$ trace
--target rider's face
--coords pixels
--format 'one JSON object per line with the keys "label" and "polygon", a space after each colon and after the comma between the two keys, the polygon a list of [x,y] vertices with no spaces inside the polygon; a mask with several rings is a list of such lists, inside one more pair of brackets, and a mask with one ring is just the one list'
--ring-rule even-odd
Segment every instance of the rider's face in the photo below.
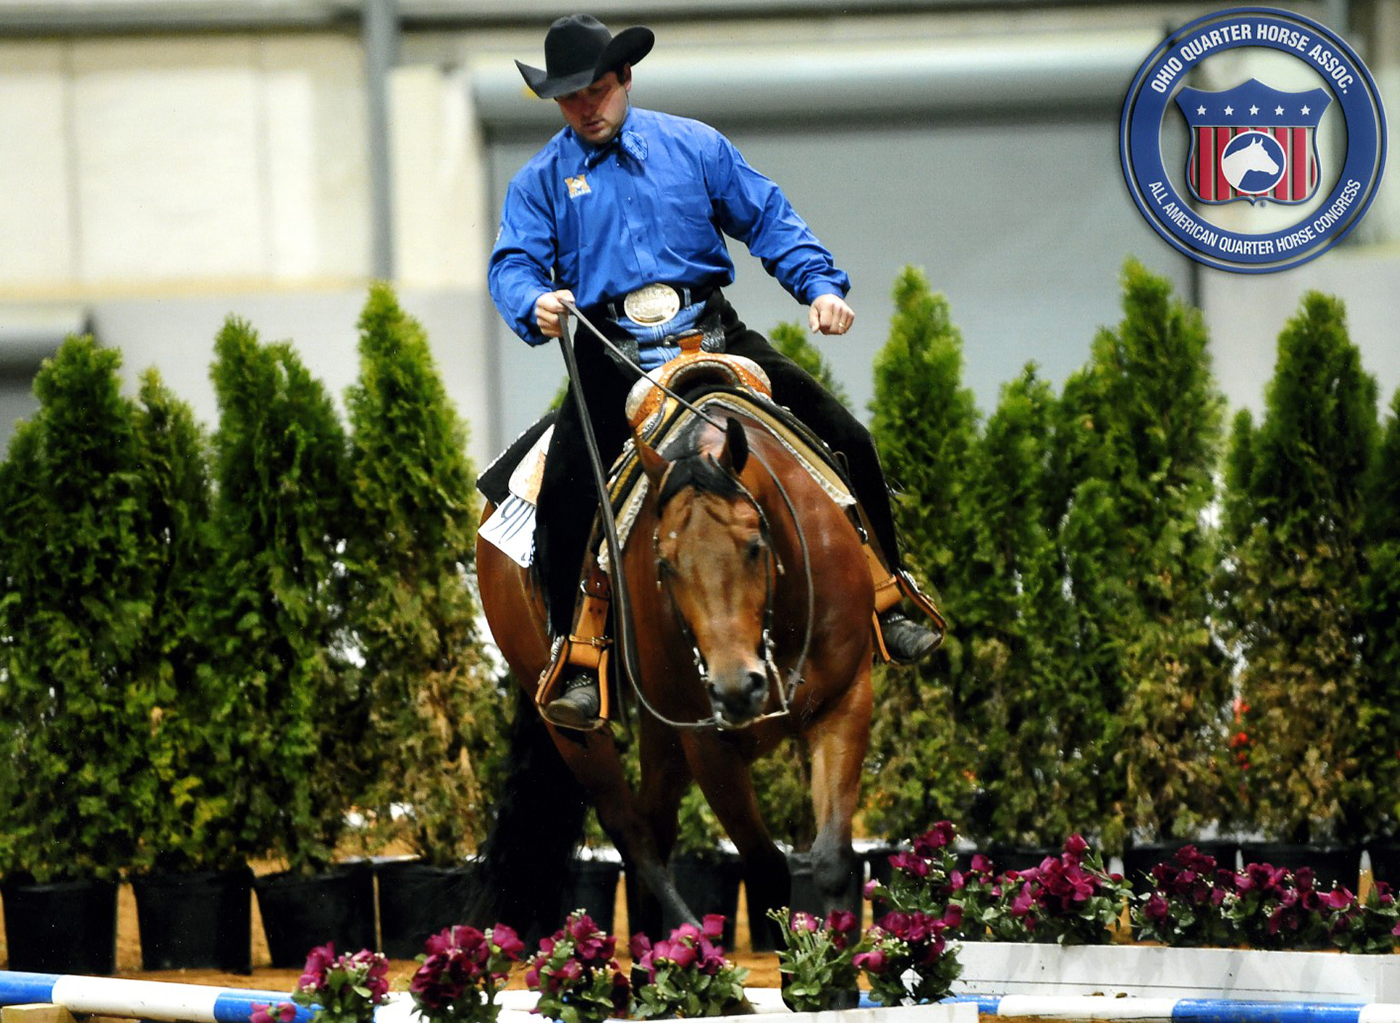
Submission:
{"label": "rider's face", "polygon": [[580,138],[594,146],[609,142],[620,128],[628,113],[628,93],[631,83],[630,66],[624,65],[621,72],[610,72],[585,88],[555,99],[567,123]]}

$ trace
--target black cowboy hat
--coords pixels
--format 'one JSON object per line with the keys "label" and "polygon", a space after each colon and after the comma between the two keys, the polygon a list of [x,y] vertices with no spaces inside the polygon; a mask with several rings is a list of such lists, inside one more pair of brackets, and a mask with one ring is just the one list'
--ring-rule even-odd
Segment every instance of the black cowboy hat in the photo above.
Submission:
{"label": "black cowboy hat", "polygon": [[624,64],[636,64],[651,50],[654,43],[654,33],[646,27],[635,27],[624,30],[614,37],[602,23],[589,15],[570,15],[554,20],[545,39],[546,71],[515,61],[528,86],[541,98],[550,99],[582,89]]}

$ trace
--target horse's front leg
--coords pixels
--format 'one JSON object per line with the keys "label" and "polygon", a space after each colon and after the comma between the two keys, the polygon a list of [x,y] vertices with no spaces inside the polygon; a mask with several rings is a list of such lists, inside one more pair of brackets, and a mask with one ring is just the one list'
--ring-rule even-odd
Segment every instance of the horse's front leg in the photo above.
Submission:
{"label": "horse's front leg", "polygon": [[682,899],[666,868],[664,851],[659,850],[651,822],[641,812],[625,774],[616,746],[607,730],[566,735],[549,726],[556,745],[565,761],[588,793],[597,812],[600,825],[617,846],[624,859],[625,871],[638,878],[677,919],[694,921],[694,917]]}
{"label": "horse's front leg", "polygon": [[859,895],[852,899],[851,892],[859,892],[859,862],[852,847],[852,822],[859,805],[862,770],[868,746],[872,704],[869,661],[867,657],[846,693],[803,733],[811,752],[812,794],[818,829],[811,851],[814,880],[826,911],[837,909],[856,910],[859,905]]}
{"label": "horse's front leg", "polygon": [[711,733],[689,733],[683,740],[686,756],[696,781],[724,829],[737,848],[743,864],[743,878],[751,927],[755,933],[768,933],[770,947],[776,947],[777,926],[765,918],[768,910],[791,906],[791,879],[787,858],[774,842],[763,820],[748,763],[739,750],[737,736]]}

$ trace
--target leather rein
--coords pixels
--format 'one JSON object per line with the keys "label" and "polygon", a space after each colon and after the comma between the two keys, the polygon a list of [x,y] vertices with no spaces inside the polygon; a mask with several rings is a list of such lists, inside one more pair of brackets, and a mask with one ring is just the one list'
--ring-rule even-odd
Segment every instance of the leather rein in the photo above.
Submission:
{"label": "leather rein", "polygon": [[[661,723],[677,729],[716,728],[726,730],[748,727],[761,721],[790,716],[792,703],[810,652],[815,614],[815,594],[809,546],[792,498],[767,460],[750,446],[750,454],[768,473],[792,520],[801,552],[807,606],[803,640],[799,655],[783,683],[773,654],[772,623],[774,612],[774,577],[783,570],[771,545],[765,570],[766,586],[762,653],[769,686],[776,692],[781,709],[761,715],[739,726],[729,725],[718,713],[691,722],[671,719],[652,704],[641,687],[636,632],[622,558],[622,547],[610,507],[607,478],[583,391],[567,317],[560,317],[560,346],[579,409],[590,466],[599,497],[599,515],[615,576],[612,583],[616,612],[615,619],[623,670],[638,704]],[[643,377],[647,373],[590,322],[572,302],[563,303],[610,351]],[[690,642],[699,680],[704,684],[709,673],[692,631],[672,597],[671,602],[684,637]],[[655,386],[699,418],[723,431],[727,426],[659,381]],[[767,514],[748,488],[733,477],[743,496],[758,513],[765,542],[771,537]],[[758,426],[771,433],[766,423]]]}

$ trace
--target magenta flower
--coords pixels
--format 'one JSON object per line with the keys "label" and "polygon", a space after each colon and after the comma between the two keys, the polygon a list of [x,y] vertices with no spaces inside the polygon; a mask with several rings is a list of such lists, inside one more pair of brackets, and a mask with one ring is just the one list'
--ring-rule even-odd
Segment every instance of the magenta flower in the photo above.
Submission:
{"label": "magenta flower", "polygon": [[846,910],[832,910],[828,915],[825,926],[832,931],[843,934],[854,932],[858,926],[857,918],[853,912]]}
{"label": "magenta flower", "polygon": [[928,831],[914,840],[913,846],[916,853],[920,856],[931,859],[938,851],[952,844],[956,836],[955,826],[949,821],[944,820],[937,823]]}
{"label": "magenta flower", "polygon": [[636,1017],[647,1019],[670,1015],[684,1016],[713,1015],[742,998],[742,983],[748,971],[735,967],[725,958],[723,949],[714,941],[724,933],[725,918],[720,915],[708,915],[699,928],[687,922],[674,929],[668,938],[650,942],[644,935],[637,935],[632,942],[635,966],[646,970],[649,984],[637,988]]}
{"label": "magenta flower", "polygon": [[293,1023],[297,1015],[297,1009],[294,1003],[288,1002],[282,1002],[274,1006],[253,1002],[250,1017],[250,1023]]}
{"label": "magenta flower", "polygon": [[888,857],[891,867],[913,877],[923,878],[927,876],[931,867],[928,861],[914,853],[905,851]]}
{"label": "magenta flower", "polygon": [[856,953],[853,960],[855,967],[873,974],[883,974],[889,962],[889,957],[883,949],[877,948],[867,952]]}

